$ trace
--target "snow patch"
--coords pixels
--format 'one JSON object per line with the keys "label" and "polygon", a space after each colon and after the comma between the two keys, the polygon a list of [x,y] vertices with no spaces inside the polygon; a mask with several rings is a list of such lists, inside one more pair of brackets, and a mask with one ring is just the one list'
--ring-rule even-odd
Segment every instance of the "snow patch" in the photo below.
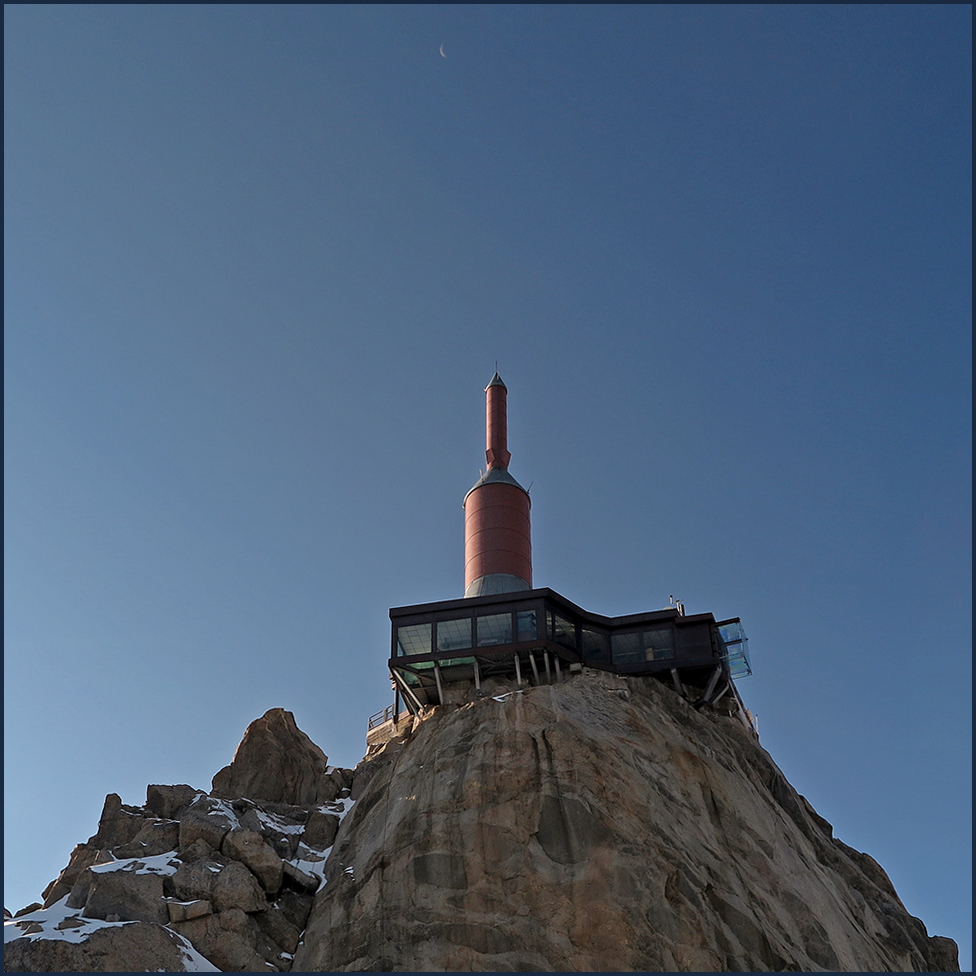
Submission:
{"label": "snow patch", "polygon": [[299,834],[303,833],[305,828],[303,824],[296,824],[288,823],[277,815],[255,807],[255,811],[261,824],[265,827],[283,834]]}
{"label": "snow patch", "polygon": [[340,819],[344,817],[354,805],[355,801],[347,797],[335,800],[318,807],[318,810],[323,813],[338,815]]}
{"label": "snow patch", "polygon": [[[6,921],[4,925],[4,943],[20,938],[27,937],[33,941],[40,938],[57,939],[68,942],[79,943],[85,941],[92,932],[99,928],[118,927],[133,922],[107,922],[100,920],[82,918],[80,909],[71,909],[66,906],[67,896],[46,909],[41,909],[13,920]],[[71,920],[65,928],[59,928],[66,920]],[[38,931],[28,932],[23,930],[38,927]]]}
{"label": "snow patch", "polygon": [[239,824],[239,817],[237,813],[230,802],[219,798],[209,797],[214,802],[214,806],[206,812],[206,816],[224,815],[234,823]]}
{"label": "snow patch", "polygon": [[185,972],[220,972],[219,968],[215,966],[201,954],[182,936],[178,936],[184,944],[179,946],[180,951],[183,958]]}
{"label": "snow patch", "polygon": [[175,874],[181,863],[177,856],[177,851],[149,857],[116,860],[92,866],[90,870],[94,873],[109,873],[119,871],[130,871],[137,874],[153,874],[166,876]]}
{"label": "snow patch", "polygon": [[[132,921],[112,922],[82,917],[80,909],[71,909],[66,906],[67,896],[49,907],[4,922],[4,944],[20,938],[58,940],[78,944],[85,942],[94,931],[103,928],[117,928],[125,925],[140,924]],[[184,972],[221,972],[203,956],[182,936],[167,927],[173,933],[184,961]],[[28,932],[28,928],[37,930]]]}
{"label": "snow patch", "polygon": [[307,874],[319,879],[318,892],[326,885],[325,872],[326,863],[332,851],[332,847],[322,851],[314,850],[300,843],[296,857],[287,862]]}

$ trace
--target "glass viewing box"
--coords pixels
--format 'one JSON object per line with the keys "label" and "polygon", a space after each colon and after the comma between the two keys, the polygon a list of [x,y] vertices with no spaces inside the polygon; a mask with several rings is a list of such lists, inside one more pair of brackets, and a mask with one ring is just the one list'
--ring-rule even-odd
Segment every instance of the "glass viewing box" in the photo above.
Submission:
{"label": "glass viewing box", "polygon": [[562,681],[567,674],[591,668],[622,675],[647,675],[671,680],[680,690],[684,683],[706,691],[701,701],[717,701],[731,686],[731,679],[751,673],[745,635],[738,617],[717,622],[711,613],[684,615],[680,607],[610,618],[585,611],[549,588],[536,589],[390,609],[392,632],[390,667],[397,693],[396,713],[401,699],[412,713],[427,705],[444,704],[452,683],[473,681],[478,691],[484,678],[501,676],[514,677],[519,686]]}

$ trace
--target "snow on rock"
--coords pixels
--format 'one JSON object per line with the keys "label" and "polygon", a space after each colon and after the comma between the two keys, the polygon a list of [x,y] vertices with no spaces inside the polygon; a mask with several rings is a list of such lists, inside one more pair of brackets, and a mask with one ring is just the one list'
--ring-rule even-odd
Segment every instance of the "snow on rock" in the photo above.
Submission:
{"label": "snow on rock", "polygon": [[[117,794],[107,796],[96,833],[73,851],[68,865],[43,893],[44,907],[12,919],[4,927],[8,971],[289,971],[316,894],[325,883],[327,863],[341,822],[352,806],[353,771],[328,765],[324,755],[297,727],[291,714],[275,708],[249,727],[231,765],[215,778],[215,793],[208,794],[187,785],[149,785],[144,807],[125,805]],[[249,785],[239,792],[226,790],[228,784]]]}
{"label": "snow on rock", "polygon": [[103,874],[116,871],[129,871],[136,874],[154,874],[164,876],[170,876],[175,874],[180,864],[176,850],[158,856],[141,858],[134,858],[123,860],[115,860],[92,866],[90,869],[93,874]]}
{"label": "snow on rock", "polygon": [[48,908],[43,908],[4,923],[4,943],[21,937],[36,938],[60,938],[66,941],[79,942],[88,937],[95,929],[132,923],[110,922],[82,918],[79,910],[68,908],[66,904],[67,898],[63,899]]}
{"label": "snow on rock", "polygon": [[279,832],[283,834],[292,834],[301,835],[305,828],[303,823],[296,823],[288,822],[285,818],[263,810],[259,808],[255,810],[257,819],[266,830]]}
{"label": "snow on rock", "polygon": [[145,922],[114,922],[85,918],[77,910],[66,907],[66,898],[50,906],[6,922],[4,926],[4,958],[6,971],[38,971],[59,972],[115,971],[220,972],[218,968],[197,951],[185,938],[163,926]]}
{"label": "snow on rock", "polygon": [[355,801],[348,797],[338,798],[331,802],[318,807],[318,810],[323,813],[329,813],[337,815],[340,819],[346,815],[352,807]]}

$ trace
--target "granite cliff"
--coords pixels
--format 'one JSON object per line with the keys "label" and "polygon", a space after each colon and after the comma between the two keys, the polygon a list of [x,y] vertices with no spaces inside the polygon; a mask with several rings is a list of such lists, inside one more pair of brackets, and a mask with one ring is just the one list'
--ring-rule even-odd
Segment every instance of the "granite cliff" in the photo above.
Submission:
{"label": "granite cliff", "polygon": [[790,785],[744,723],[725,710],[697,709],[664,683],[586,672],[563,683],[516,690],[502,686],[469,701],[435,708],[399,724],[388,741],[372,746],[357,770],[335,770],[282,709],[273,710],[249,728],[231,765],[218,773],[208,794],[188,787],[150,787],[144,807],[129,807],[110,795],[97,833],[76,851],[43,900],[7,923],[6,968],[10,971],[379,971],[958,972],[954,942],[935,936],[905,910],[881,866],[833,837],[831,828]]}

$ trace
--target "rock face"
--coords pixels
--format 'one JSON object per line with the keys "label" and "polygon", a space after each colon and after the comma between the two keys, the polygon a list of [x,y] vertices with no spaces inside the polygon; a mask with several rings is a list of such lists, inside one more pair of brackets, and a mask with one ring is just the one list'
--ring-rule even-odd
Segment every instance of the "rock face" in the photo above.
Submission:
{"label": "rock face", "polygon": [[96,834],[73,851],[68,865],[44,893],[44,907],[25,911],[4,923],[8,971],[598,971],[791,971],[824,972],[959,971],[952,940],[928,936],[922,923],[907,913],[877,862],[834,839],[830,826],[794,791],[745,725],[727,712],[700,710],[654,679],[624,679],[588,671],[556,686],[543,685],[435,708],[402,723],[388,743],[373,747],[356,771],[333,769],[285,711],[274,709],[249,727],[231,765],[216,774],[210,795],[186,786],[149,786],[145,807],[132,807],[110,794]]}
{"label": "rock face", "polygon": [[696,710],[669,688],[655,681],[587,674],[576,680],[435,710],[406,740],[390,743],[357,771],[354,808],[341,827],[294,969],[304,971],[956,971],[954,942],[929,938],[922,923],[907,913],[879,865],[832,837],[830,826],[792,789],[749,730],[730,716]]}

